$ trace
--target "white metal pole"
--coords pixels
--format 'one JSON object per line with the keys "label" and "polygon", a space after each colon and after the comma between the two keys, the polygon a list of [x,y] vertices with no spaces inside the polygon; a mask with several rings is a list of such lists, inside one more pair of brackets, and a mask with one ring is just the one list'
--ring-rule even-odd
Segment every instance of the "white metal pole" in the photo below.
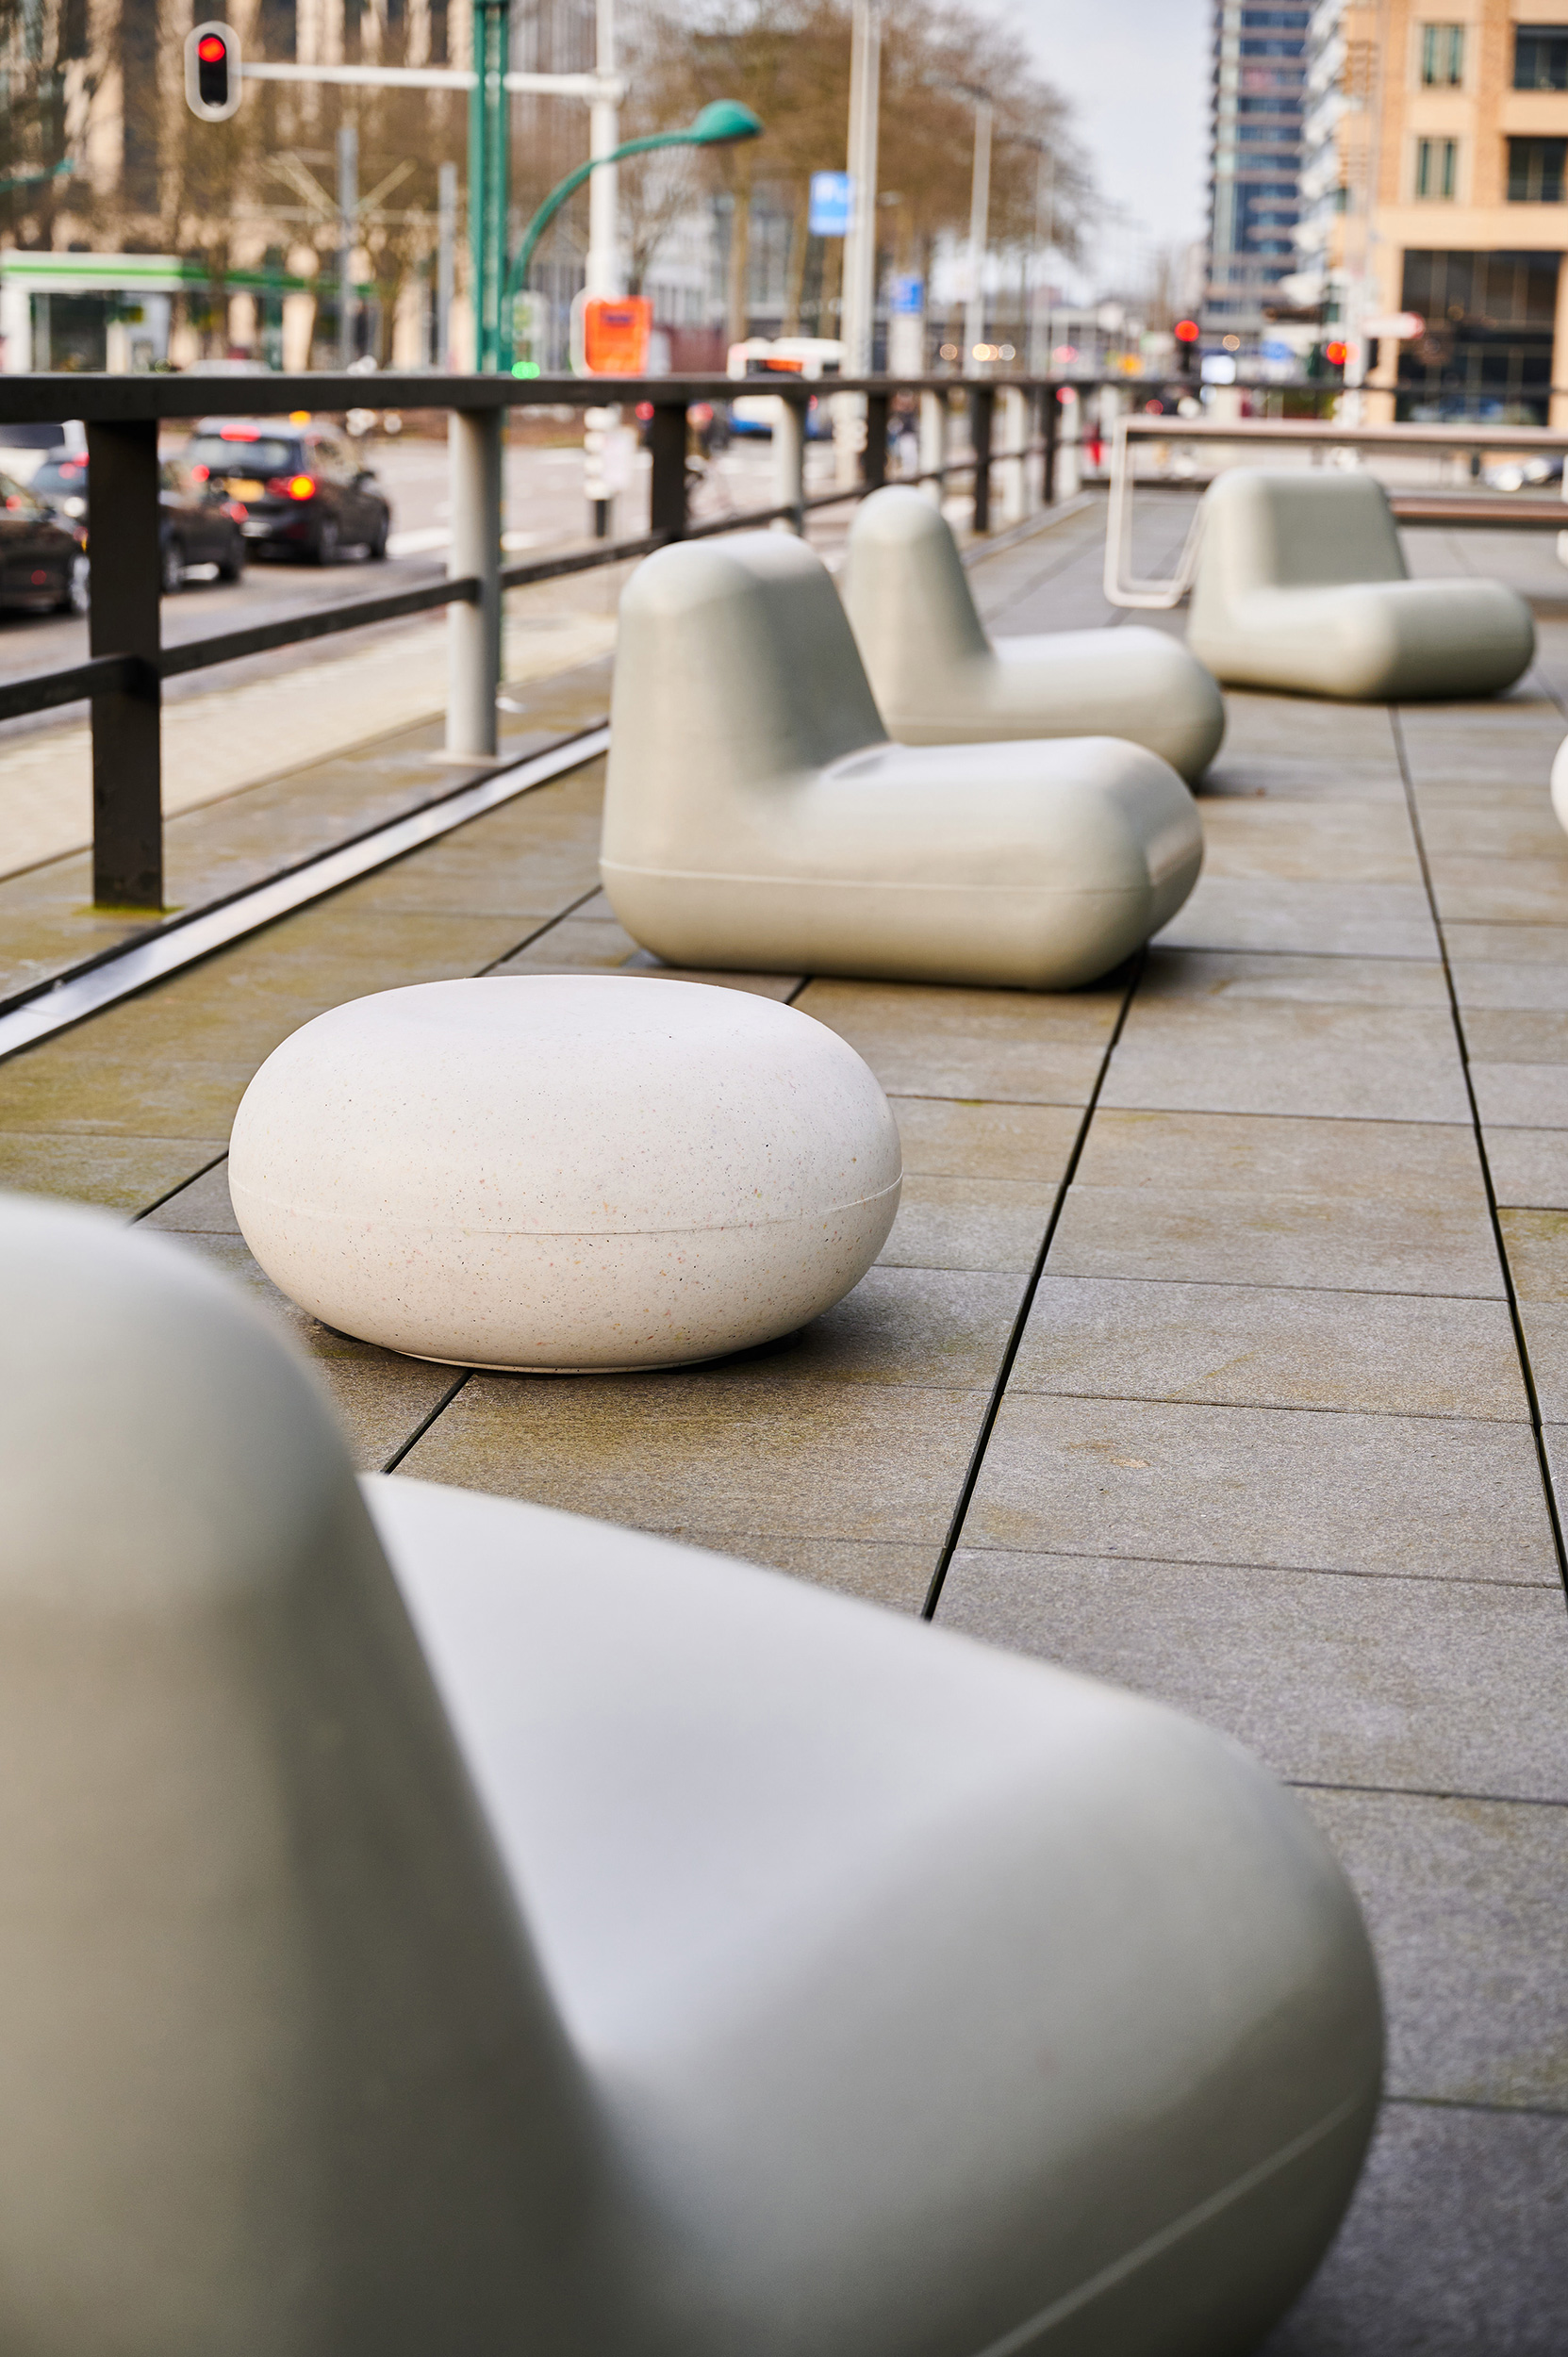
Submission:
{"label": "white metal pole", "polygon": [[449,607],[449,674],[446,749],[449,754],[481,759],[493,758],[498,749],[496,701],[501,681],[503,601],[500,576],[503,467],[502,411],[452,411],[449,421],[451,534],[448,578],[477,577],[482,586],[476,602],[455,602]]}
{"label": "white metal pole", "polygon": [[[602,163],[589,177],[589,239],[586,269],[586,288],[589,295],[615,296],[621,292],[619,244],[619,169]],[[599,96],[590,107],[590,154],[596,157],[611,155],[619,142],[618,104],[612,96]],[[596,0],[596,67],[600,77],[614,77],[616,71],[615,0]]]}
{"label": "white metal pole", "polygon": [[452,161],[439,165],[437,184],[438,223],[436,305],[435,366],[439,370],[446,371],[451,365],[451,324],[455,294],[454,272],[457,213],[457,166]]}
{"label": "white metal pole", "polygon": [[988,224],[993,107],[989,98],[978,97],[976,110],[969,237],[970,287],[966,310],[964,370],[973,369],[975,347],[983,341],[985,305],[984,274]]}
{"label": "white metal pole", "polygon": [[338,199],[339,217],[338,290],[340,364],[346,371],[356,358],[356,300],[353,264],[357,239],[358,186],[358,134],[355,124],[342,124],[337,137]]}
{"label": "white metal pole", "polygon": [[876,211],[879,136],[881,18],[876,0],[854,0],[851,56],[848,166],[850,177],[852,208],[845,253],[842,337],[845,346],[844,372],[859,376],[869,372],[873,343],[877,229]]}
{"label": "white metal pole", "polygon": [[1030,373],[1037,375],[1048,373],[1049,359],[1049,288],[1050,256],[1054,240],[1054,154],[1042,145],[1037,156],[1036,211],[1036,284],[1032,290],[1030,325]]}

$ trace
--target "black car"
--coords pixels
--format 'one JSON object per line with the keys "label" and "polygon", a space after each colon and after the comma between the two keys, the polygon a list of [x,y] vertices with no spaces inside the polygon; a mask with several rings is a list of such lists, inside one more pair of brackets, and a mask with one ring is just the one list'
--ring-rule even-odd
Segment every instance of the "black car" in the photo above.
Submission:
{"label": "black car", "polygon": [[[162,590],[168,595],[181,588],[188,567],[209,563],[216,566],[220,579],[231,582],[239,580],[247,558],[242,528],[245,510],[208,483],[192,484],[182,468],[164,461],[159,467],[160,567]],[[63,450],[50,455],[33,476],[31,490],[62,520],[85,531],[88,519],[88,461],[84,453]]]}
{"label": "black car", "polygon": [[225,497],[245,509],[244,536],[252,550],[294,553],[317,564],[328,566],[355,547],[377,562],[386,556],[391,512],[385,493],[346,438],[331,426],[282,424],[272,420],[214,419],[199,424],[183,456],[192,482],[221,486]]}
{"label": "black car", "polygon": [[81,553],[78,536],[57,520],[41,502],[8,476],[0,475],[0,604],[33,611],[74,611],[80,602],[78,569]]}

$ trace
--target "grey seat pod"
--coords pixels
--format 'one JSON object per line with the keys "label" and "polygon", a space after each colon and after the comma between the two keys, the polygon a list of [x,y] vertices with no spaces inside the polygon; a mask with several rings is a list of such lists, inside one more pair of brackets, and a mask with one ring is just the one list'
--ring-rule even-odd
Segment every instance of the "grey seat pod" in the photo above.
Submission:
{"label": "grey seat pod", "polygon": [[1189,621],[1188,644],[1224,684],[1365,701],[1485,696],[1502,691],[1521,676],[1534,656],[1534,627],[1528,606],[1504,584],[1484,579],[1411,580],[1395,523],[1383,486],[1364,471],[1234,470],[1217,477],[1205,494]]}
{"label": "grey seat pod", "polygon": [[817,556],[791,536],[757,533],[666,548],[638,567],[621,599],[601,862],[603,886],[620,922],[642,946],[680,967],[814,972],[937,982],[1061,990],[1098,977],[1140,947],[1186,899],[1201,865],[1202,832],[1193,798],[1169,765],[1142,748],[1103,735],[1059,741],[905,747],[889,742],[834,584]]}
{"label": "grey seat pod", "polygon": [[939,511],[912,487],[888,485],[863,501],[851,523],[842,581],[844,602],[884,724],[895,740],[911,745],[1111,735],[1145,746],[1195,784],[1217,751],[1226,727],[1223,700],[1213,678],[1179,640],[1141,625],[991,639],[981,620],[953,534]]}
{"label": "grey seat pod", "polygon": [[0,1991],[8,2165],[0,2192],[0,2345],[142,2357],[277,2351],[590,2357],[998,2357],[1028,2349],[1147,2357],[1241,2357],[1321,2255],[1354,2182],[1378,2087],[1380,2038],[1375,1975],[1354,1899],[1293,1800],[1231,1743],[1159,1706],[720,1558],[540,1509],[393,1479],[355,1486],[325,1406],[263,1315],[181,1249],[88,1214],[10,1199],[0,1207]]}

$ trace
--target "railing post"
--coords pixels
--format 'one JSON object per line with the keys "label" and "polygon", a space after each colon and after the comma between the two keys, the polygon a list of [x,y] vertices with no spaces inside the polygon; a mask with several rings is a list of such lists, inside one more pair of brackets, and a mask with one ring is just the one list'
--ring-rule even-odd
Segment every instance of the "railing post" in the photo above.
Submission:
{"label": "railing post", "polygon": [[1066,386],[1060,388],[1058,399],[1059,416],[1055,476],[1057,496],[1064,500],[1076,496],[1081,488],[1081,454],[1082,403],[1077,387]]}
{"label": "railing post", "polygon": [[685,403],[660,402],[655,398],[650,427],[652,468],[650,501],[650,530],[673,542],[685,536],[687,519],[686,464],[687,417]]}
{"label": "railing post", "polygon": [[448,578],[478,577],[481,588],[475,601],[454,602],[449,610],[449,681],[446,749],[451,754],[478,759],[494,758],[498,750],[497,701],[502,676],[503,602],[501,581],[503,412],[499,408],[452,411],[448,423],[452,529]]}
{"label": "railing post", "polygon": [[1001,501],[1002,520],[1009,525],[1022,521],[1027,510],[1027,484],[1030,404],[1021,387],[1007,384],[1000,388],[999,400],[1002,415],[1001,439],[1004,452]]}
{"label": "railing post", "polygon": [[772,441],[772,505],[792,509],[792,517],[775,519],[774,529],[802,534],[804,527],[804,463],[806,409],[802,401],[779,396],[774,404]]}
{"label": "railing post", "polygon": [[91,699],[93,830],[93,898],[95,904],[159,911],[163,905],[160,748],[160,526],[157,421],[87,426],[89,463],[89,540],[91,567],[90,653],[138,657],[141,668],[133,686]]}
{"label": "railing post", "polygon": [[1039,393],[1040,418],[1044,442],[1042,493],[1043,503],[1048,507],[1055,504],[1057,496],[1057,465],[1061,404],[1056,389],[1048,384]]}
{"label": "railing post", "polygon": [[940,510],[945,497],[948,434],[948,403],[946,393],[940,389],[923,388],[919,396],[919,471],[922,477],[930,476],[933,480],[921,482],[919,487],[926,498]]}
{"label": "railing post", "polygon": [[882,487],[886,480],[889,420],[891,402],[888,393],[871,393],[867,396],[866,440],[863,457],[863,482],[867,491]]}
{"label": "railing post", "polygon": [[991,458],[995,393],[989,386],[971,385],[968,389],[968,411],[971,446],[974,461],[972,531],[978,536],[987,534],[990,528]]}

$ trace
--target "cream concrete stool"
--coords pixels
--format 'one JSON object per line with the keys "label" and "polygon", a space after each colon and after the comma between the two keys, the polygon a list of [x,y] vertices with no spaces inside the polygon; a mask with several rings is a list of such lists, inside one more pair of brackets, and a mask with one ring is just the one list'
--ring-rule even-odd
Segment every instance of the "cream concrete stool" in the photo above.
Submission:
{"label": "cream concrete stool", "polygon": [[1238,468],[1220,476],[1205,494],[1187,639],[1192,649],[1226,684],[1282,689],[1349,700],[1465,698],[1499,693],[1521,675],[1534,655],[1534,623],[1525,602],[1501,583],[1483,580],[1411,581],[1386,493],[1373,476],[1358,471],[1275,472]]}
{"label": "cream concrete stool", "polygon": [[1182,645],[1156,630],[1136,626],[990,640],[981,620],[952,532],[940,513],[912,488],[888,486],[862,502],[850,531],[843,599],[883,722],[895,740],[918,745],[1111,734],[1147,747],[1194,783],[1220,747],[1225,724],[1223,701],[1213,679]]}
{"label": "cream concrete stool", "polygon": [[762,996],[681,981],[609,975],[451,981],[383,993],[331,1009],[283,1042],[251,1081],[234,1123],[228,1175],[236,1216],[256,1261],[286,1294],[335,1328],[409,1355],[457,1364],[536,1371],[595,1371],[675,1364],[718,1356],[796,1329],[848,1293],[875,1260],[895,1217],[902,1177],[899,1133],[883,1091],[859,1055],[825,1025]]}
{"label": "cream concrete stool", "polygon": [[266,1316],[182,1248],[85,1212],[10,1198],[0,1209],[0,2047],[8,2163],[0,2200],[0,2345],[143,2357],[283,2350],[402,2357],[961,2357],[1016,2349],[1197,2357],[1252,2347],[1322,2254],[1356,2179],[1378,2084],[1380,2016],[1356,1902],[1304,1811],[1233,1744],[1164,1707],[736,1562],[537,1508],[393,1479],[355,1485],[326,1406]]}
{"label": "cream concrete stool", "polygon": [[620,923],[644,946],[675,966],[834,973],[921,981],[1060,989],[1095,979],[1127,957],[1180,907],[1197,876],[1203,842],[1196,804],[1171,766],[1140,747],[1100,736],[1065,741],[909,748],[889,743],[834,586],[817,556],[793,536],[761,533],[671,546],[644,561],[622,594],[602,853],[603,884]]}

